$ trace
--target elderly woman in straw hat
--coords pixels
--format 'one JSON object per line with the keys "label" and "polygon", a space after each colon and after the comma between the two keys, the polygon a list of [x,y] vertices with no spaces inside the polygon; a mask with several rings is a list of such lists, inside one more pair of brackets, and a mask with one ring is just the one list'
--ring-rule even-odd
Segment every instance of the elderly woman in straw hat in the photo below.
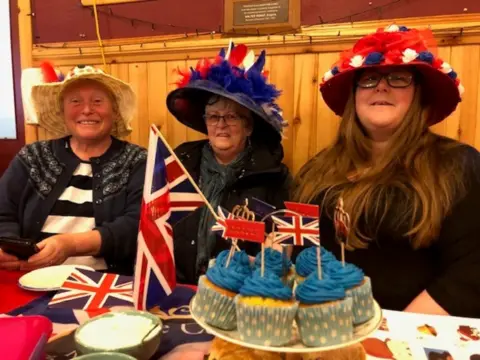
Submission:
{"label": "elderly woman in straw hat", "polygon": [[[167,105],[171,113],[183,124],[206,135],[208,139],[180,144],[175,152],[216,211],[219,205],[230,212],[237,205],[244,205],[247,198],[251,207],[254,198],[280,208],[284,207],[283,201],[287,199],[290,176],[289,170],[283,163],[282,131],[285,124],[276,100],[281,92],[268,82],[264,71],[265,51],[256,60],[253,51],[248,52],[245,45],[231,43],[226,53],[224,48],[214,60],[200,60],[196,68],[182,73],[179,87],[167,96]],[[174,232],[176,267],[178,281],[196,284],[200,275],[205,272],[210,258],[216,256],[220,251],[229,248],[229,244],[210,230],[215,221],[209,212],[203,207],[175,225]],[[260,250],[257,243],[239,242],[240,247],[252,256]]]}
{"label": "elderly woman in straw hat", "polygon": [[345,212],[349,214],[351,227],[347,239],[346,261],[358,265],[370,277],[374,296],[383,308],[424,313],[447,314],[471,317],[480,317],[480,220],[480,157],[476,149],[433,133],[428,127],[443,120],[454,111],[461,99],[463,87],[450,65],[435,55],[431,32],[396,26],[389,26],[359,40],[352,50],[343,53],[338,63],[324,75],[320,89],[325,102],[341,119],[337,136],[333,144],[319,153],[302,168],[296,181],[295,200],[318,203],[323,206],[320,223],[323,245],[339,255],[340,247],[335,241],[334,210],[341,196]]}
{"label": "elderly woman in straw hat", "polygon": [[61,81],[57,80],[54,69],[46,65],[42,67],[45,83],[35,85],[23,94],[31,93],[32,107],[36,113],[38,124],[60,138],[26,145],[13,160],[0,181],[0,235],[36,240],[40,251],[26,260],[19,260],[14,256],[0,250],[0,268],[25,270],[60,264],[81,264],[120,273],[131,273],[133,269],[146,158],[146,151],[140,147],[118,139],[131,131],[129,124],[135,109],[135,95],[129,85],[91,66],[77,66]]}

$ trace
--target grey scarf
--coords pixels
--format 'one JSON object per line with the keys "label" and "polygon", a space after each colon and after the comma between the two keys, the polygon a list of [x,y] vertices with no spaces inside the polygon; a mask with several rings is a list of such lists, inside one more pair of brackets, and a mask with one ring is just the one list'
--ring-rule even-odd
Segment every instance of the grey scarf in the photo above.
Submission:
{"label": "grey scarf", "polygon": [[[199,186],[206,198],[210,203],[216,212],[225,192],[237,179],[247,159],[250,155],[249,146],[241,153],[228,165],[223,165],[218,163],[208,142],[203,148],[200,166],[200,177]],[[208,261],[216,243],[216,234],[211,232],[211,228],[215,223],[214,218],[207,207],[203,207],[201,211],[197,239],[197,256],[196,263],[197,269]]]}

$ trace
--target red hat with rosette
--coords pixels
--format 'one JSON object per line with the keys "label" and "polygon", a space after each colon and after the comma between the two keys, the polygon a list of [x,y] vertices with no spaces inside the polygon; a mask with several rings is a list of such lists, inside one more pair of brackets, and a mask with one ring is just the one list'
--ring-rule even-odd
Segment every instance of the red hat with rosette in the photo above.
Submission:
{"label": "red hat with rosette", "polygon": [[437,57],[436,52],[436,47],[432,32],[428,30],[410,29],[404,26],[391,25],[386,28],[378,29],[375,33],[365,36],[356,43],[352,49],[341,53],[339,61],[328,71],[324,75],[320,86],[320,90],[326,103],[337,115],[342,116],[353,86],[356,73],[361,69],[394,66],[404,66],[413,67],[419,76],[417,80],[422,90],[422,100],[425,104],[430,106],[430,116],[427,124],[432,125],[443,120],[454,111],[461,100],[464,89],[459,80],[456,73],[448,63]]}

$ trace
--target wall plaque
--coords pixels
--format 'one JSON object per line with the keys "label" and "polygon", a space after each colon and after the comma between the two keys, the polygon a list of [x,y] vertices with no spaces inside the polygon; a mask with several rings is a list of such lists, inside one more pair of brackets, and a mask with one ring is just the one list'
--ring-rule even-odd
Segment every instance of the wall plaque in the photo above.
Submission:
{"label": "wall plaque", "polygon": [[249,33],[253,32],[265,34],[273,30],[292,29],[300,27],[300,0],[225,0],[225,25],[224,27],[226,32],[238,31],[240,33]]}
{"label": "wall plaque", "polygon": [[[130,3],[142,1],[148,1],[146,0],[96,0],[95,4],[98,5],[109,5],[113,4]],[[85,6],[93,6],[94,2],[94,0],[81,0],[82,5]]]}

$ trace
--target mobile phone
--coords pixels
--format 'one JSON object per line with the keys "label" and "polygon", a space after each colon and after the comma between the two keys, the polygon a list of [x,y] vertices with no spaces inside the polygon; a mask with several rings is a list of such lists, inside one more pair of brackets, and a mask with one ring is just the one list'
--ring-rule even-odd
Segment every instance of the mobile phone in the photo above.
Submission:
{"label": "mobile phone", "polygon": [[9,254],[13,255],[22,260],[26,260],[27,259],[38,252],[39,252],[36,242],[30,239],[14,238],[12,237],[0,236],[0,248],[5,252]]}

